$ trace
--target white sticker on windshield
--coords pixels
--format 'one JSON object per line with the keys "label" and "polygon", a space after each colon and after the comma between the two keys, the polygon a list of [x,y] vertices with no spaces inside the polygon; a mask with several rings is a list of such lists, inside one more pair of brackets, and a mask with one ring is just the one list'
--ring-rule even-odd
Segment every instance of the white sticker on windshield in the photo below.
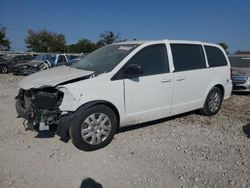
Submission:
{"label": "white sticker on windshield", "polygon": [[132,47],[122,46],[121,45],[118,49],[122,50],[126,50],[127,51],[131,49],[132,49]]}

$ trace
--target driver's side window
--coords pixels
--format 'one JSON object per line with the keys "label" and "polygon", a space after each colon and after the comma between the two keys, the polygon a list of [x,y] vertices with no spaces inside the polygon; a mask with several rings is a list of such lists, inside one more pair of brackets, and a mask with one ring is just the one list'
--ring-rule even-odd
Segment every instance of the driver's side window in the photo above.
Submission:
{"label": "driver's side window", "polygon": [[164,73],[169,72],[169,68],[168,61],[167,53],[165,44],[155,44],[157,45],[152,45],[144,48],[132,57],[128,62],[126,66],[128,65],[135,64],[139,65],[142,68],[143,72],[142,76],[146,76],[151,75],[160,74]]}

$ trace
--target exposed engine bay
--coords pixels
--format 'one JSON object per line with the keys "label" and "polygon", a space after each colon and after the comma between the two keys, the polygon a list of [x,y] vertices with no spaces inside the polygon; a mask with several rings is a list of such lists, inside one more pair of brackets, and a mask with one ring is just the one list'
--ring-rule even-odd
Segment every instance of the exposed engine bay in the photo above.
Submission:
{"label": "exposed engine bay", "polygon": [[19,94],[16,98],[16,107],[18,115],[18,116],[23,118],[28,121],[27,127],[28,126],[32,126],[35,128],[39,128],[40,132],[42,130],[49,130],[49,126],[53,124],[56,124],[58,120],[62,113],[59,109],[59,107],[62,101],[63,97],[63,92],[60,91],[53,87],[45,87],[43,88],[26,90],[22,89],[19,90]]}
{"label": "exposed engine bay", "polygon": [[[18,95],[16,98],[16,110],[19,117],[25,119],[23,123],[26,129],[41,131],[50,130],[56,133],[61,139],[66,141],[69,137],[69,129],[71,125],[72,121],[74,117],[74,111],[67,107],[72,107],[72,101],[75,101],[75,99],[72,95],[64,86],[89,78],[93,75],[94,71],[87,71],[74,68],[66,66],[60,66],[48,70],[39,72],[28,76],[19,81],[18,85],[20,89]],[[62,108],[63,104],[66,105],[66,108]]]}

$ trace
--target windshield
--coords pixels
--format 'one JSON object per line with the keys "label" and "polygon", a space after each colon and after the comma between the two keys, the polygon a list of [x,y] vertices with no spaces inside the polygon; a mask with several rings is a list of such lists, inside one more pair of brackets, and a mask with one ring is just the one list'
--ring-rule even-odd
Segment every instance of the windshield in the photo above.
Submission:
{"label": "windshield", "polygon": [[79,69],[94,71],[96,75],[103,73],[110,72],[115,67],[130,53],[137,47],[140,46],[137,44],[115,44],[111,45],[108,45],[96,50],[85,57],[77,63],[72,66]]}
{"label": "windshield", "polygon": [[51,62],[55,61],[56,57],[55,55],[51,54],[44,54],[42,55],[38,55],[35,59],[35,60],[39,60],[44,61],[44,60],[53,61]]}
{"label": "windshield", "polygon": [[250,69],[250,57],[229,57],[230,61],[232,67],[249,67]]}

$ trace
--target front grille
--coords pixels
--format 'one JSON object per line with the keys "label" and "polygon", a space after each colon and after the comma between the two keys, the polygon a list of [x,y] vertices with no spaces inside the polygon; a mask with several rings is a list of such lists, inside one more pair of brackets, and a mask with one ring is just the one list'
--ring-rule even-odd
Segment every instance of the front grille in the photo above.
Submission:
{"label": "front grille", "polygon": [[247,77],[243,76],[233,76],[232,78],[232,82],[236,84],[243,84],[247,81]]}
{"label": "front grille", "polygon": [[233,84],[243,84],[247,81],[237,81],[233,80],[233,82],[232,80]]}
{"label": "front grille", "polygon": [[243,86],[233,86],[233,90],[244,90],[247,89]]}
{"label": "front grille", "polygon": [[20,75],[18,74],[24,75],[28,75],[39,71],[40,69],[36,67],[30,66],[21,66],[19,67],[14,67],[13,70],[13,74],[15,74]]}

